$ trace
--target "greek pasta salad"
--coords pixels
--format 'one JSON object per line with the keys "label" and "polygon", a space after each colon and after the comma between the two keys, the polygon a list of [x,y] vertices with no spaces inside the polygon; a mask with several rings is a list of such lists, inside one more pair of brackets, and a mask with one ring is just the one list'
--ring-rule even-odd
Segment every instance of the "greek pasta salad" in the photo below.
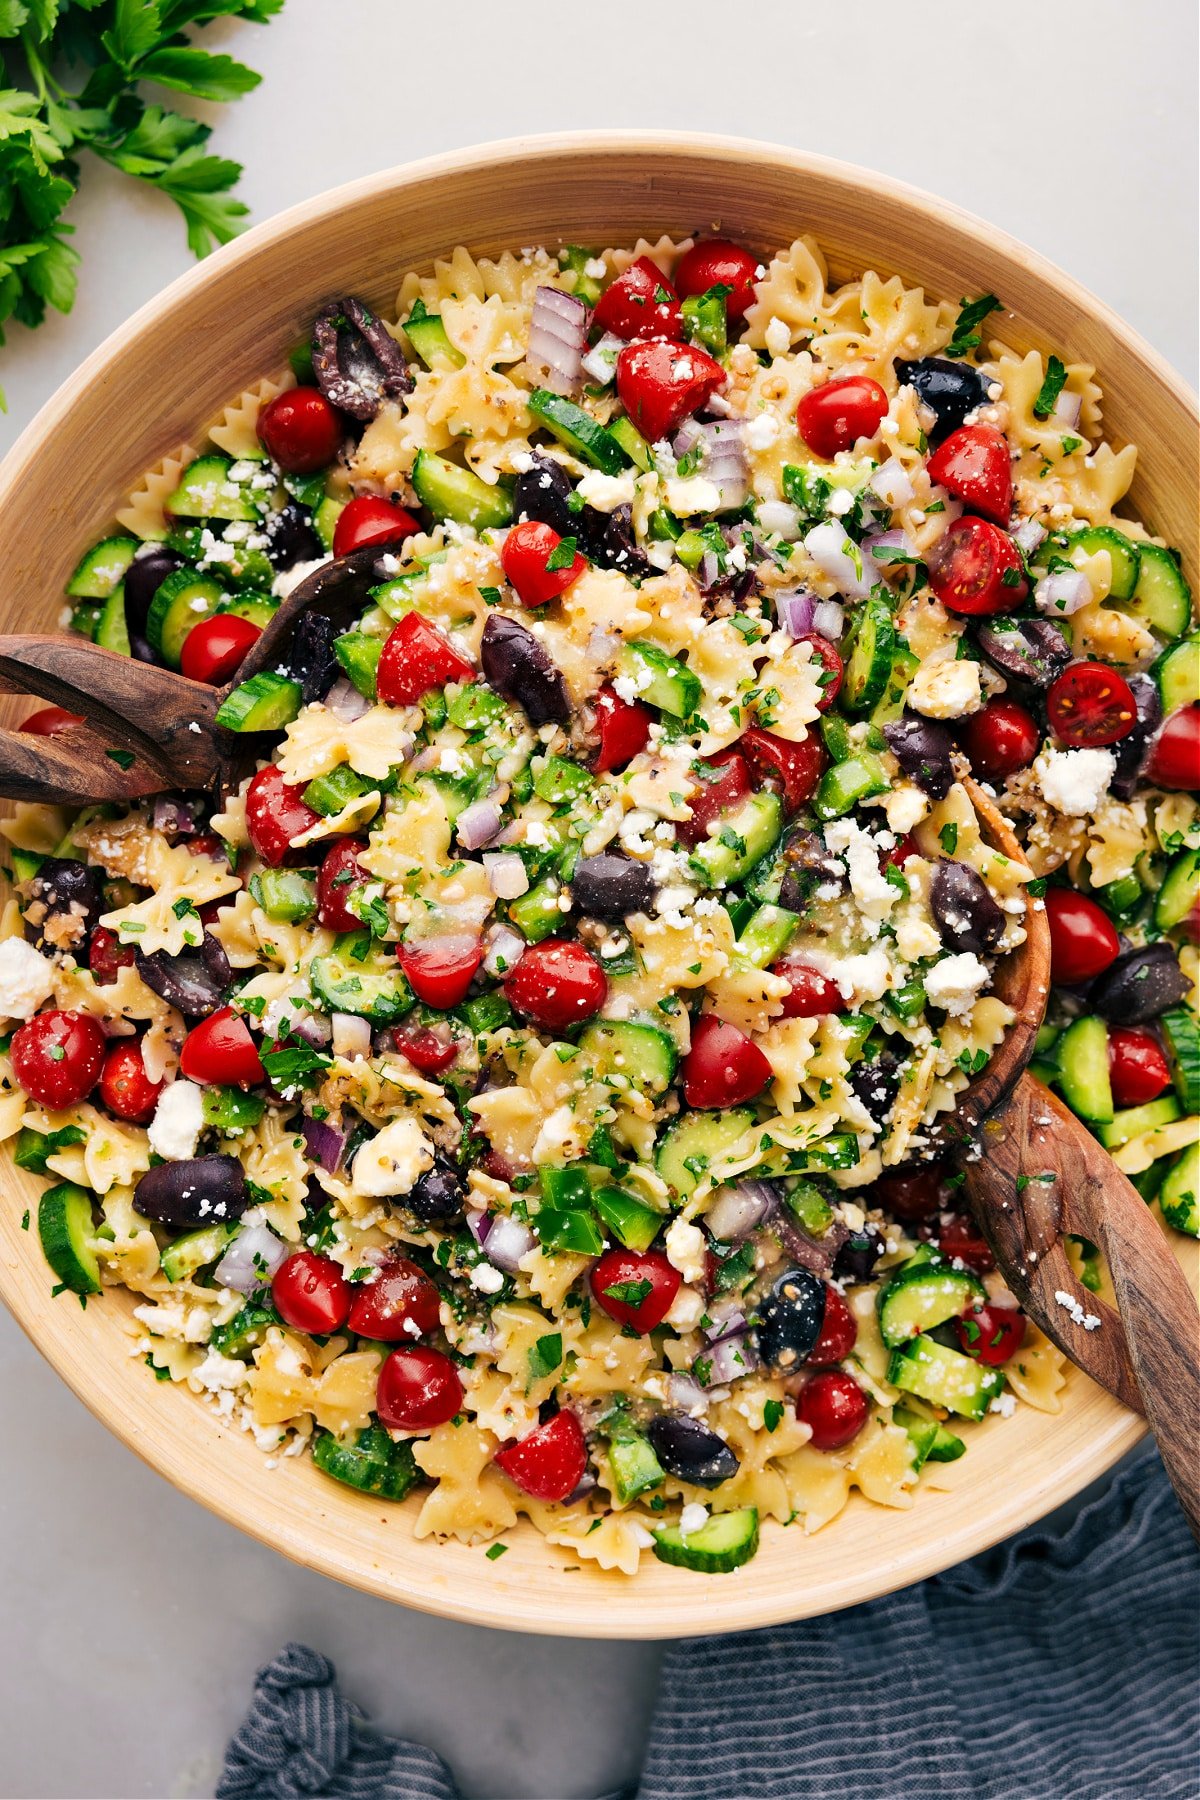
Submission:
{"label": "greek pasta salad", "polygon": [[[521,1515],[567,1557],[634,1574],[643,1555],[709,1573],[744,1564],[766,1519],[814,1531],[860,1493],[899,1508],[1020,1407],[1058,1411],[1064,1359],[1021,1314],[966,1210],[949,1150],[956,1099],[1011,1023],[992,976],[1037,907],[1049,913],[1055,989],[1034,1062],[1174,1229],[1197,1234],[1200,648],[1180,557],[1120,507],[1137,452],[1106,443],[1092,368],[1007,348],[998,297],[945,301],[872,273],[838,286],[809,238],[765,258],[723,239],[452,257],[402,282],[391,322],[350,296],[324,307],[286,373],[260,382],[144,480],[70,581],[70,627],[108,648],[222,687],[220,727],[256,735],[257,771],[231,795],[177,793],[74,812],[21,805],[5,823],[13,884],[0,945],[1,1133],[47,1185],[29,1225],[67,1302],[130,1289],[131,1352],[277,1458],[298,1455],[377,1502],[413,1496],[416,1535],[458,1539],[495,1558]],[[375,548],[375,578],[350,629],[308,613],[279,664],[238,682],[238,666],[285,595],[327,558]],[[981,831],[968,779],[995,798],[1026,854],[1015,861]],[[69,734],[78,721],[50,707],[23,728]],[[1085,1287],[1103,1282],[1094,1246],[1073,1246]]]}

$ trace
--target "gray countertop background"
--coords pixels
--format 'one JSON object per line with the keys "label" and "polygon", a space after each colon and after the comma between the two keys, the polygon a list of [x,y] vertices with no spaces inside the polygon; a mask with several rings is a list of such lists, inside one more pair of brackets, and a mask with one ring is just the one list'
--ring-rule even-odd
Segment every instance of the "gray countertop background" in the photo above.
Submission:
{"label": "gray countertop background", "polygon": [[[654,8],[633,0],[589,10],[538,0],[498,8],[471,0],[457,14],[380,0],[293,0],[267,29],[233,25],[208,34],[264,73],[262,87],[232,107],[214,110],[214,147],[248,165],[242,191],[256,221],[335,184],[428,153],[527,132],[606,126],[708,129],[781,142],[863,163],[943,194],[1033,244],[1110,302],[1194,383],[1196,368],[1196,14],[1191,0],[1017,0],[989,9],[936,0],[874,0],[818,10],[780,0]],[[466,1795],[540,1800],[597,1794],[636,1776],[660,1658],[654,1646],[550,1640],[478,1630],[403,1612],[301,1571],[202,1511],[144,1467],[93,1420],[4,1315],[0,1319],[0,1432],[7,1451],[0,1500],[0,1794],[61,1800],[211,1794],[224,1742],[241,1718],[255,1669],[290,1636],[304,1639],[336,1659],[346,1688],[382,1725],[423,1737],[452,1763]],[[72,218],[83,260],[79,303],[33,335],[13,328],[0,368],[10,411],[0,422],[1,451],[82,357],[190,262],[178,216],[166,201],[90,161]]]}

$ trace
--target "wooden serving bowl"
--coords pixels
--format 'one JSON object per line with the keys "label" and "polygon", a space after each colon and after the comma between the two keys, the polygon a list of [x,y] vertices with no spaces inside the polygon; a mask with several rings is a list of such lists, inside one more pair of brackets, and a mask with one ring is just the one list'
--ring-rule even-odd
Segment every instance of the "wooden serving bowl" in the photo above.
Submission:
{"label": "wooden serving bowl", "polygon": [[[1109,437],[1141,448],[1131,506],[1197,568],[1195,403],[1169,367],[1095,298],[1024,246],[954,207],[870,172],[778,147],[686,134],[604,132],[520,140],[430,159],[357,182],[284,213],[176,282],[98,349],[29,426],[0,469],[0,631],[46,630],[57,616],[63,587],[82,548],[109,527],[114,508],[147,468],[187,439],[243,387],[281,365],[322,301],[348,291],[390,310],[402,274],[463,243],[476,252],[562,240],[613,246],[716,226],[764,253],[811,231],[841,280],[870,267],[949,298],[995,291],[1006,305],[1001,333],[1018,351],[1034,346],[1098,365]],[[113,1289],[83,1311],[69,1294],[55,1300],[35,1234],[19,1224],[42,1186],[4,1157],[0,1218],[0,1293],[28,1335],[89,1408],[152,1467],[213,1511],[312,1569],[422,1610],[484,1624],[568,1635],[661,1638],[733,1630],[818,1614],[867,1600],[948,1567],[1036,1520],[1107,1470],[1143,1434],[1143,1423],[1072,1369],[1057,1417],[1022,1408],[977,1433],[947,1492],[920,1491],[910,1511],[881,1510],[855,1496],[839,1519],[814,1536],[768,1524],[756,1559],[732,1576],[703,1577],[646,1560],[636,1579],[573,1567],[528,1526],[508,1534],[509,1554],[488,1562],[483,1549],[413,1539],[414,1502],[392,1507],[335,1485],[300,1458],[270,1466],[245,1433],[227,1428],[187,1390],[158,1385],[131,1351],[125,1319],[133,1298]],[[11,723],[28,708],[4,699],[0,722]]]}

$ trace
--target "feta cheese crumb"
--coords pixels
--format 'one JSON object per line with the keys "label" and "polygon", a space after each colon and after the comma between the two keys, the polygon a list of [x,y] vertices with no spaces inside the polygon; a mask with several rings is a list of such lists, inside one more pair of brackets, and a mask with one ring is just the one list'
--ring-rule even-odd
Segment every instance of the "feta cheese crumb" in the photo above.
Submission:
{"label": "feta cheese crumb", "polygon": [[919,668],[908,691],[907,702],[911,708],[930,718],[949,719],[967,716],[980,710],[984,704],[979,666],[972,659],[926,662]]}
{"label": "feta cheese crumb", "polygon": [[489,1294],[497,1293],[504,1284],[505,1277],[500,1270],[486,1262],[481,1262],[471,1269],[468,1282],[478,1291]]}
{"label": "feta cheese crumb", "polygon": [[899,889],[884,877],[880,868],[880,847],[875,838],[852,818],[844,818],[831,823],[825,829],[826,849],[845,857],[851,888],[860,911],[868,918],[881,919],[892,909],[899,897]]}
{"label": "feta cheese crumb", "polygon": [[774,316],[768,323],[764,335],[765,346],[773,358],[787,355],[791,345],[791,332],[785,321]]}
{"label": "feta cheese crumb", "polygon": [[683,1285],[678,1291],[665,1317],[665,1323],[678,1332],[690,1330],[697,1325],[705,1310],[704,1296],[697,1288]]}
{"label": "feta cheese crumb", "polygon": [[54,968],[50,960],[22,938],[12,937],[0,944],[0,1014],[8,1018],[29,1020],[51,994],[54,986]]}
{"label": "feta cheese crumb", "polygon": [[889,793],[884,802],[884,812],[891,830],[901,836],[907,833],[926,816],[930,808],[929,799],[916,784],[901,782]]}
{"label": "feta cheese crumb", "polygon": [[769,449],[777,442],[781,429],[779,421],[773,414],[764,410],[751,419],[745,428],[745,441],[752,450],[760,451]]}
{"label": "feta cheese crumb", "polygon": [[684,1506],[679,1517],[679,1534],[684,1540],[700,1532],[708,1522],[709,1516],[708,1510],[703,1504],[694,1502]]}
{"label": "feta cheese crumb", "polygon": [[666,482],[666,502],[668,509],[680,517],[687,517],[716,512],[721,504],[721,493],[714,483],[703,477],[697,476],[686,479],[675,478]]}
{"label": "feta cheese crumb", "polygon": [[623,504],[633,505],[635,497],[635,480],[632,470],[614,479],[598,471],[591,471],[582,478],[577,485],[576,491],[585,502],[605,512],[611,512]]}
{"label": "feta cheese crumb", "polygon": [[1054,1296],[1056,1301],[1070,1316],[1075,1324],[1090,1332],[1100,1327],[1102,1320],[1098,1315],[1087,1313],[1079,1302],[1068,1291],[1056,1290]]}
{"label": "feta cheese crumb", "polygon": [[1064,750],[1052,749],[1037,757],[1033,769],[1040,781],[1044,797],[1056,810],[1070,817],[1083,817],[1094,813],[1106,795],[1116,769],[1116,758],[1112,750],[1105,748],[1080,748]]}
{"label": "feta cheese crumb", "polygon": [[928,1000],[954,1018],[968,1015],[979,992],[988,982],[988,969],[973,952],[963,952],[942,958],[925,973],[924,983]]}
{"label": "feta cheese crumb", "polygon": [[148,1133],[150,1149],[165,1160],[188,1160],[195,1157],[199,1138],[204,1127],[201,1087],[185,1079],[176,1079],[162,1091]]}
{"label": "feta cheese crumb", "polygon": [[663,1242],[668,1259],[689,1284],[700,1285],[705,1279],[707,1268],[707,1241],[702,1230],[678,1216],[668,1229]]}
{"label": "feta cheese crumb", "polygon": [[414,1119],[401,1118],[389,1124],[359,1150],[354,1159],[352,1175],[352,1188],[356,1194],[368,1197],[385,1197],[409,1192],[423,1172],[434,1165],[434,1149]]}
{"label": "feta cheese crumb", "polygon": [[1005,1417],[1011,1417],[1015,1413],[1017,1402],[1016,1396],[1011,1391],[1004,1391],[995,1397],[990,1404],[988,1411]]}

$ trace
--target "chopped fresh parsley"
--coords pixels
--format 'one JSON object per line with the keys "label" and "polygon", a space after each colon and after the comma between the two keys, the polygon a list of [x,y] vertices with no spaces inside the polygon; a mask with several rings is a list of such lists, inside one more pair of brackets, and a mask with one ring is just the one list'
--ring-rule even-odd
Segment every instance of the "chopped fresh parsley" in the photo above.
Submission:
{"label": "chopped fresh parsley", "polygon": [[975,300],[962,299],[960,312],[956,321],[952,338],[945,351],[947,357],[963,357],[978,347],[981,341],[981,334],[978,328],[990,313],[1001,308],[1001,303],[995,295],[987,294]]}
{"label": "chopped fresh parsley", "polygon": [[1066,367],[1057,356],[1051,355],[1048,360],[1045,378],[1033,405],[1034,416],[1040,419],[1047,419],[1053,411],[1067,379]]}

